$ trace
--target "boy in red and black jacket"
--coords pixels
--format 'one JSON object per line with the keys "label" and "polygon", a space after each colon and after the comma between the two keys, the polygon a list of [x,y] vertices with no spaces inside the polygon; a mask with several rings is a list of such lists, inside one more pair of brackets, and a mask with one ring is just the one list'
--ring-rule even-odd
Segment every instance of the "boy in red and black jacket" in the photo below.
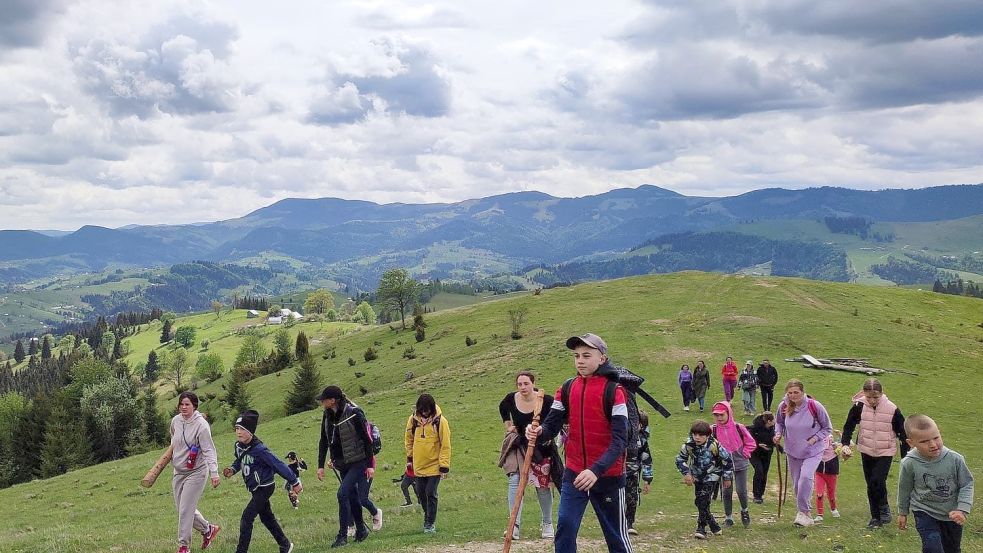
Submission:
{"label": "boy in red and black jacket", "polygon": [[[620,385],[616,388],[610,412],[606,413],[604,397],[609,375],[615,370],[607,358],[607,346],[601,338],[593,334],[570,337],[565,345],[573,351],[577,376],[567,385],[557,390],[553,404],[543,424],[538,428],[539,440],[549,440],[557,435],[565,423],[569,423],[569,435],[565,448],[565,464],[554,544],[556,553],[576,552],[576,540],[587,503],[591,504],[597,516],[610,552],[633,553],[633,547],[628,539],[625,512],[625,455],[628,433],[628,415],[625,392]],[[525,433],[530,440],[536,432],[530,424]],[[568,388],[570,397],[564,397],[563,388]]]}

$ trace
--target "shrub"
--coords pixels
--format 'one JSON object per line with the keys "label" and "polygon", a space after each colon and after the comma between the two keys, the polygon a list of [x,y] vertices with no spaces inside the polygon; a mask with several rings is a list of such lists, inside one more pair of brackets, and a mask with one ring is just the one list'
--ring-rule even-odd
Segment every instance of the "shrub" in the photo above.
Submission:
{"label": "shrub", "polygon": [[374,360],[378,358],[377,352],[372,347],[368,347],[365,352],[363,356],[366,362]]}
{"label": "shrub", "polygon": [[349,357],[347,362],[349,366],[355,366],[356,362],[353,358]]}

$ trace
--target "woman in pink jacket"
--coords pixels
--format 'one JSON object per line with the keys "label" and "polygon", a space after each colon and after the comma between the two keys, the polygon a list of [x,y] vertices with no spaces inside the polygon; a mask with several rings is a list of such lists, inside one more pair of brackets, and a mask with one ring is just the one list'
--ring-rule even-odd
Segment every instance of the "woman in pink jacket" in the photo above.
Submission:
{"label": "woman in pink jacket", "polygon": [[751,521],[748,509],[747,478],[750,457],[757,446],[757,442],[744,425],[735,422],[731,405],[727,402],[717,402],[712,409],[712,414],[715,422],[712,426],[713,437],[731,454],[734,470],[733,486],[723,489],[723,500],[725,512],[725,526],[729,527],[734,525],[732,513],[733,505],[733,492],[736,488],[741,507],[741,519],[743,526],[747,528]]}
{"label": "woman in pink jacket", "polygon": [[721,370],[724,393],[726,402],[729,402],[733,399],[737,385],[739,371],[732,357],[728,356]]}

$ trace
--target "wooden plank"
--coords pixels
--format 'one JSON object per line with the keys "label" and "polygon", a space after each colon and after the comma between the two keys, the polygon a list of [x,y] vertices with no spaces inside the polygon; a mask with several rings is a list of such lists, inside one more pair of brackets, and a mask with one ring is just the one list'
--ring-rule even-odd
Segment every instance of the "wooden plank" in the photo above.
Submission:
{"label": "wooden plank", "polygon": [[809,355],[803,353],[802,357],[804,360],[812,365],[816,366],[820,366],[824,363],[822,363],[815,358]]}

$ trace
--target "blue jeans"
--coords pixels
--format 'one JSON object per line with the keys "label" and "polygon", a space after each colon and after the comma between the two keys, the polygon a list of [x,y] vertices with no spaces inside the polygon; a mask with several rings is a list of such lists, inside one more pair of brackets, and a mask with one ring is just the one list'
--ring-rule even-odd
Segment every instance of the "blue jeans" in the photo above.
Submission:
{"label": "blue jeans", "polygon": [[627,525],[625,509],[625,483],[623,478],[613,477],[599,478],[594,486],[587,493],[574,488],[573,481],[576,475],[570,470],[566,468],[561,489],[558,520],[554,543],[556,553],[573,553],[577,551],[577,537],[588,501],[592,506],[600,524],[609,552],[618,553],[633,553],[633,548],[627,536]]}
{"label": "blue jeans", "polygon": [[922,542],[922,553],[960,553],[961,547],[962,526],[950,520],[938,520],[922,511],[913,511],[916,527]]}
{"label": "blue jeans", "polygon": [[360,506],[368,503],[368,485],[365,472],[368,466],[369,461],[365,460],[348,465],[340,469],[340,482],[337,494],[339,506],[339,524],[340,528],[338,536],[347,537],[347,527],[354,525],[359,533],[367,532]]}

